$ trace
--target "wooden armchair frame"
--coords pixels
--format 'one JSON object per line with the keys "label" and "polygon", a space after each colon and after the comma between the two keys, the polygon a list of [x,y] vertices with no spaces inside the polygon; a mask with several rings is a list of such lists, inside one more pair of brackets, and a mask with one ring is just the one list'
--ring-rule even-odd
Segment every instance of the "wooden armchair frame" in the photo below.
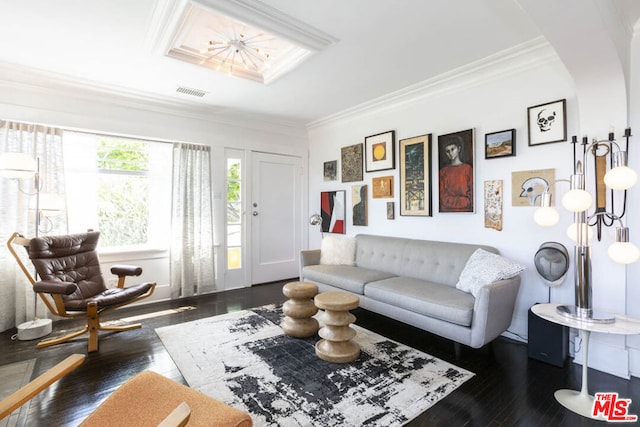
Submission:
{"label": "wooden armchair frame", "polygon": [[[88,332],[88,352],[98,351],[98,331],[124,331],[141,328],[141,323],[122,325],[104,325],[100,323],[100,314],[137,302],[151,296],[155,289],[156,283],[152,284],[149,292],[120,304],[99,308],[97,302],[88,302],[86,310],[71,311],[66,309],[63,298],[64,291],[52,291],[52,287],[59,286],[59,283],[45,282],[37,282],[34,276],[25,265],[13,246],[22,246],[27,252],[31,240],[16,232],[7,240],[7,247],[10,252],[38,295],[52,314],[56,316],[69,318],[86,317],[87,325],[82,329],[63,336],[45,339],[37,343],[37,347],[41,348],[65,342],[84,334]],[[117,288],[124,288],[126,276],[139,276],[143,270],[137,267],[121,265],[111,267],[111,272],[118,276]],[[45,289],[39,288],[37,284],[46,284]]]}

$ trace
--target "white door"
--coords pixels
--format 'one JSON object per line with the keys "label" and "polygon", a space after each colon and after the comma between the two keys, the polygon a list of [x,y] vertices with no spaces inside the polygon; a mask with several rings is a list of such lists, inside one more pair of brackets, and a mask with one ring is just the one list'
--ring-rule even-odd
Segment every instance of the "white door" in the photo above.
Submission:
{"label": "white door", "polygon": [[301,247],[301,225],[302,203],[301,185],[302,177],[302,163],[300,157],[295,157],[254,152],[252,156],[252,196],[250,209],[251,215],[251,247],[252,283],[256,284],[298,277],[299,254]]}

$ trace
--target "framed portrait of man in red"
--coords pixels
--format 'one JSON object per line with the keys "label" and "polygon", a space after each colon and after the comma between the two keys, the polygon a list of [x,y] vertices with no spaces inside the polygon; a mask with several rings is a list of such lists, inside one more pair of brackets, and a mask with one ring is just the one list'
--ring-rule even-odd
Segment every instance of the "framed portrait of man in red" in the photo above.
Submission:
{"label": "framed portrait of man in red", "polygon": [[443,213],[454,212],[474,213],[474,133],[472,129],[438,136],[439,182],[439,212]]}

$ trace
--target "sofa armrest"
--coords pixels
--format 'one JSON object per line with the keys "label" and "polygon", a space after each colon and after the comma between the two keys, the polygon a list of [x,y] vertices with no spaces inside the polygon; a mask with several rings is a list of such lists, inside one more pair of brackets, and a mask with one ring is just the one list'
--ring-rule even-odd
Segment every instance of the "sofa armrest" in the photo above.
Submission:
{"label": "sofa armrest", "polygon": [[471,342],[470,346],[474,348],[479,348],[493,340],[507,330],[511,324],[515,308],[516,301],[521,281],[520,276],[495,282],[480,289],[478,296],[475,301],[474,310],[471,328]]}
{"label": "sofa armrest", "polygon": [[301,251],[301,255],[300,259],[301,263],[301,268],[309,265],[316,265],[320,263],[321,249],[315,249],[313,250],[305,250]]}
{"label": "sofa armrest", "polygon": [[320,257],[321,253],[320,249],[316,249],[312,250],[304,250],[300,252],[300,257],[299,274],[300,280],[303,280],[303,276],[302,271],[304,267],[312,265],[318,265],[320,262]]}

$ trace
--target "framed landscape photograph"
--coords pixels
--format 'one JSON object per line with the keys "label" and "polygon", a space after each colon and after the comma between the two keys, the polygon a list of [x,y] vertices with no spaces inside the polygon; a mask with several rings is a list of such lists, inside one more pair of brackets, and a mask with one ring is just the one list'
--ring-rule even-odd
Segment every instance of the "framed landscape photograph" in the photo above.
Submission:
{"label": "framed landscape photograph", "polygon": [[383,170],[394,169],[395,167],[395,132],[393,130],[378,134],[369,136],[365,138],[365,168],[366,172],[370,172]]}
{"label": "framed landscape photograph", "polygon": [[511,129],[490,133],[485,134],[485,158],[489,159],[512,156],[515,156],[516,144],[516,139],[515,129]]}
{"label": "framed landscape photograph", "polygon": [[341,158],[342,178],[342,182],[354,182],[363,180],[363,167],[362,160],[363,162],[362,143],[341,148]]}
{"label": "framed landscape photograph", "polygon": [[439,182],[439,213],[474,213],[474,133],[472,129],[462,131],[438,136]]}
{"label": "framed landscape photograph", "polygon": [[528,108],[528,128],[529,146],[566,141],[567,137],[566,110],[566,99],[562,99],[556,101],[534,106]]}
{"label": "framed landscape photograph", "polygon": [[401,140],[399,141],[400,155],[400,215],[409,216],[432,216],[431,169],[431,134],[427,134]]}

